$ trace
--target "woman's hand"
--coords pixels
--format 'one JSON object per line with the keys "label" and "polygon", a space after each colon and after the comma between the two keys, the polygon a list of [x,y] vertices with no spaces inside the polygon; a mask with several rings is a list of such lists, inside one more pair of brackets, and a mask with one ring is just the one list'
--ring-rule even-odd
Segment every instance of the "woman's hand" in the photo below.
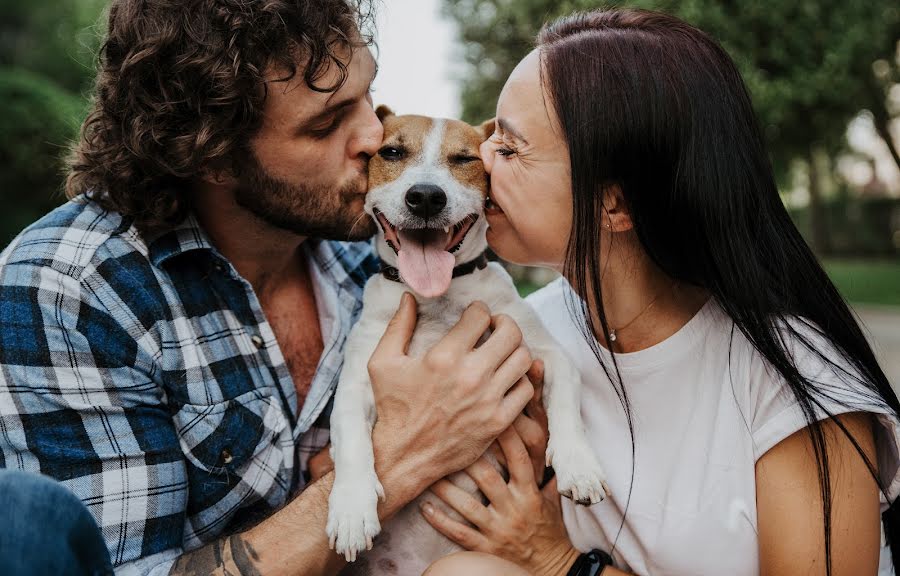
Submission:
{"label": "woman's hand", "polygon": [[518,564],[535,575],[564,574],[579,556],[568,539],[562,517],[560,501],[555,478],[542,489],[538,487],[532,462],[524,443],[515,426],[510,426],[498,439],[509,470],[510,478],[507,484],[494,466],[483,457],[465,470],[473,479],[489,502],[488,506],[445,479],[431,486],[432,492],[476,527],[474,528],[453,519],[436,507],[426,502],[421,511],[429,523],[440,532],[466,549],[495,555]]}

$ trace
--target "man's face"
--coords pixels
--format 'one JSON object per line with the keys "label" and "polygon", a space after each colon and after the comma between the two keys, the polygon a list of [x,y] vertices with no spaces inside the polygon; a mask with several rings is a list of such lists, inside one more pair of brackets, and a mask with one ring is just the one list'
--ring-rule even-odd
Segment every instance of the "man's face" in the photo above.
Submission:
{"label": "man's face", "polygon": [[[375,231],[374,223],[363,211],[367,182],[367,160],[379,150],[383,134],[382,126],[373,110],[370,89],[376,70],[376,63],[367,47],[354,50],[349,62],[346,82],[338,91],[330,93],[315,92],[307,86],[300,72],[289,82],[269,82],[262,127],[249,144],[249,153],[242,160],[235,196],[239,204],[270,225],[304,236],[338,240],[358,240],[370,237]],[[337,69],[332,65],[327,74],[316,83],[325,86],[333,84],[338,75]],[[280,71],[272,70],[269,77],[278,79]]]}

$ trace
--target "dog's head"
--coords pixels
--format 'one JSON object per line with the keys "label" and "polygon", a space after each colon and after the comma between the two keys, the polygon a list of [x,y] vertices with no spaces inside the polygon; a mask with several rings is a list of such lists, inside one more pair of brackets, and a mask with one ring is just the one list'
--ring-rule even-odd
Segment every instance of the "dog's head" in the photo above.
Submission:
{"label": "dog's head", "polygon": [[384,141],[377,155],[369,162],[369,188],[365,209],[378,222],[377,249],[383,261],[398,268],[402,280],[418,294],[428,298],[443,295],[449,287],[454,267],[479,257],[487,247],[485,236],[487,226],[482,214],[488,191],[488,179],[478,153],[479,145],[494,131],[491,124],[475,127],[461,121],[410,115],[399,117],[381,105],[376,111],[384,126]]}

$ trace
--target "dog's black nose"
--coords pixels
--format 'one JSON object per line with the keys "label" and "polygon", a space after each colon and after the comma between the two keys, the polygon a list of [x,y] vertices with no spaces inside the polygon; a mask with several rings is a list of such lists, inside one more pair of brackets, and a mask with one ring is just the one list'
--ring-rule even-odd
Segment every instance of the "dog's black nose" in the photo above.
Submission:
{"label": "dog's black nose", "polygon": [[418,184],[411,187],[407,192],[405,198],[406,205],[414,215],[427,220],[439,214],[447,204],[447,198],[445,192],[438,186],[426,184]]}

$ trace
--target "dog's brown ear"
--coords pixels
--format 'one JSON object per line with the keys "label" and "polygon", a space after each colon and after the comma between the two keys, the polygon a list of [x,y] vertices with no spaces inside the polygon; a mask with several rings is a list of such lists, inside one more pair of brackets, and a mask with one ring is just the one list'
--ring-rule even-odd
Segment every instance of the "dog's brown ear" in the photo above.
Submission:
{"label": "dog's brown ear", "polygon": [[383,122],[386,118],[394,115],[394,113],[388,106],[384,105],[379,105],[376,109],[376,115],[379,120]]}
{"label": "dog's brown ear", "polygon": [[481,133],[482,133],[484,140],[488,140],[495,131],[496,118],[491,118],[491,119],[484,121],[478,128]]}

